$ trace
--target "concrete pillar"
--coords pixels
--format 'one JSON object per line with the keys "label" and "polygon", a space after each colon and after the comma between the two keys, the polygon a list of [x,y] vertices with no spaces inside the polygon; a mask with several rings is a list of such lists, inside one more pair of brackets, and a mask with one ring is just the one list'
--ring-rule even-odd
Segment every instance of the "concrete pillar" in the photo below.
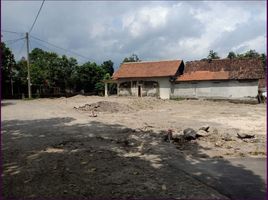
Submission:
{"label": "concrete pillar", "polygon": [[105,97],[108,97],[108,85],[106,81],[105,84]]}
{"label": "concrete pillar", "polygon": [[133,83],[131,79],[131,85],[130,92],[132,96]]}
{"label": "concrete pillar", "polygon": [[117,82],[117,97],[119,94],[119,82]]}

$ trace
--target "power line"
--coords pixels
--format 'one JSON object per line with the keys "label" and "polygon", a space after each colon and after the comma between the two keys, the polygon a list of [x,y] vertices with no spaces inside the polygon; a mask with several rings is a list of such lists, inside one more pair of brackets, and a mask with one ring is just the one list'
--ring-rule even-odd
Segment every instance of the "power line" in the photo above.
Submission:
{"label": "power line", "polygon": [[26,40],[24,40],[24,42],[20,49],[18,53],[18,56],[20,59],[22,51],[26,43]]}
{"label": "power line", "polygon": [[45,1],[46,0],[43,0],[43,1],[40,7],[36,17],[29,31],[29,34],[31,32],[36,22],[42,8]]}
{"label": "power line", "polygon": [[[4,43],[9,43],[9,45],[13,44],[23,39],[26,37],[18,38],[18,39],[13,39],[13,40],[6,40],[6,41],[3,41]],[[10,43],[9,43],[10,42]]]}
{"label": "power line", "polygon": [[58,46],[51,43],[50,43],[38,38],[31,35],[32,38],[36,40],[38,40],[42,42],[46,43],[52,46],[65,51],[76,55],[87,60],[91,60],[91,59],[87,57],[72,51]]}
{"label": "power line", "polygon": [[1,32],[11,33],[14,34],[23,35],[25,33],[12,31],[6,30],[1,30]]}
{"label": "power line", "polygon": [[54,50],[50,48],[44,45],[43,45],[39,42],[36,41],[38,40],[34,40],[34,42],[40,46],[45,48],[51,51],[52,51]]}

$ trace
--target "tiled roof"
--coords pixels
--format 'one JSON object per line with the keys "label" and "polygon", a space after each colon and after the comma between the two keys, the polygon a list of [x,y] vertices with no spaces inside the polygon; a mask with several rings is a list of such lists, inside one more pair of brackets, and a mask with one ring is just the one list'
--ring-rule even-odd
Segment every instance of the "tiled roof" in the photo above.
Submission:
{"label": "tiled roof", "polygon": [[178,78],[176,79],[179,81],[192,81],[209,80],[224,80],[229,79],[229,72],[223,71],[216,72],[204,71],[195,71],[191,72],[185,73]]}
{"label": "tiled roof", "polygon": [[251,79],[260,79],[265,77],[265,73],[263,67],[262,60],[257,58],[253,59],[247,59],[218,59],[207,61],[195,61],[187,62],[185,68],[183,75],[177,77],[176,81],[182,81],[205,80],[219,80],[230,79],[234,80]]}
{"label": "tiled roof", "polygon": [[122,63],[120,67],[113,75],[113,79],[124,78],[135,78],[156,77],[163,77],[174,76],[176,75],[178,71],[180,66],[183,62],[182,60],[174,60],[170,61],[166,61],[148,62],[136,62]]}

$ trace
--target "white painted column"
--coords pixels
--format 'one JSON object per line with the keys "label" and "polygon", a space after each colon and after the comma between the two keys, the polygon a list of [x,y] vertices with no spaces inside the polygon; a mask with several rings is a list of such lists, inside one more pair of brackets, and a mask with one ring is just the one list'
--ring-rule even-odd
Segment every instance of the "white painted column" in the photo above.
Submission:
{"label": "white painted column", "polygon": [[106,81],[105,84],[105,97],[108,97],[108,85]]}

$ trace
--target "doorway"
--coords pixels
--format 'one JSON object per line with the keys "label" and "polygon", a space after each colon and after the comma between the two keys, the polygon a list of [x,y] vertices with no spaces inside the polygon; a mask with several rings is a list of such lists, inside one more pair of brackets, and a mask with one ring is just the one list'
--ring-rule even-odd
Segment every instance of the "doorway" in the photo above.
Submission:
{"label": "doorway", "polygon": [[142,86],[138,85],[138,97],[141,97],[141,87]]}

